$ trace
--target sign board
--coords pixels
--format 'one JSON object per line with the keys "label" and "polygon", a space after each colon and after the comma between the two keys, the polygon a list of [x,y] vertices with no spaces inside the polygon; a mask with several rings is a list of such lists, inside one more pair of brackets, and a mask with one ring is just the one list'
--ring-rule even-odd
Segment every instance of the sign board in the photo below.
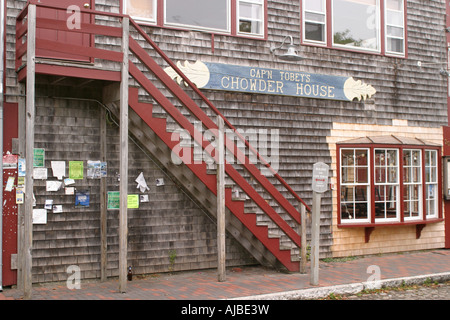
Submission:
{"label": "sign board", "polygon": [[328,182],[329,166],[323,162],[319,162],[314,164],[313,169],[313,173],[312,190],[315,192],[319,193],[323,193],[327,191],[328,189]]}
{"label": "sign board", "polygon": [[[275,69],[242,66],[207,62],[197,61],[193,63],[186,61],[184,63],[178,62],[177,66],[199,89],[222,90],[236,92],[277,95],[333,100],[348,101],[366,99],[371,97],[377,92],[372,86],[350,77],[316,74],[300,71],[291,71]],[[182,79],[170,66],[164,70],[180,84]]]}

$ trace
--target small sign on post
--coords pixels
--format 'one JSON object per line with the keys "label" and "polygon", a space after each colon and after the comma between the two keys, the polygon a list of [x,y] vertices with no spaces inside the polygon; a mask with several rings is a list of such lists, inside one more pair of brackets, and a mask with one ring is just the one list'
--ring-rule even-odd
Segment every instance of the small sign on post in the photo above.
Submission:
{"label": "small sign on post", "polygon": [[315,192],[319,193],[323,193],[327,191],[328,189],[328,178],[329,166],[322,162],[319,162],[314,164],[313,169],[313,175],[312,190]]}
{"label": "small sign on post", "polygon": [[313,179],[312,183],[313,197],[312,220],[311,233],[312,233],[311,246],[311,275],[310,281],[311,285],[318,285],[319,279],[319,251],[320,229],[321,194],[328,190],[328,180],[329,166],[322,162],[314,163],[313,170]]}

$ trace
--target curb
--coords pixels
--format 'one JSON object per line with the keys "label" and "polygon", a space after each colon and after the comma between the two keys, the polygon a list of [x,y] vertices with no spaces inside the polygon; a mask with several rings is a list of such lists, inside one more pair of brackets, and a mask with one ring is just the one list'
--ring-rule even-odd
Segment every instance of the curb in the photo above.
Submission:
{"label": "curb", "polygon": [[312,288],[275,293],[242,297],[227,300],[305,300],[318,299],[326,297],[333,293],[334,294],[356,294],[366,289],[377,289],[389,287],[398,287],[405,285],[423,284],[427,281],[438,282],[444,282],[450,280],[450,272],[444,272],[446,273],[441,273],[407,277],[388,279],[376,281],[356,283],[324,287],[316,288]]}

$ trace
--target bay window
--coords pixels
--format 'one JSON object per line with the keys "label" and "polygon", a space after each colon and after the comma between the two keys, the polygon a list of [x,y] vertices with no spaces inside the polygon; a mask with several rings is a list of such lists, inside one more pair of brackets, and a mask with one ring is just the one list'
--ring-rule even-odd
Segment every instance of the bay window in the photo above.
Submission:
{"label": "bay window", "polygon": [[440,160],[440,148],[433,145],[421,145],[359,144],[342,143],[337,145],[338,163],[338,225],[343,226],[355,225],[362,226],[388,225],[395,224],[421,224],[439,220],[442,214],[439,204],[442,198],[440,184],[441,184],[439,158]]}
{"label": "bay window", "polygon": [[338,48],[400,56],[405,56],[406,52],[405,29],[405,0],[302,0],[302,29],[303,43],[321,45],[333,48]]}
{"label": "bay window", "polygon": [[123,0],[123,12],[142,23],[147,23],[153,25],[195,30],[200,30],[235,35],[239,35],[262,38],[266,36],[266,0]]}

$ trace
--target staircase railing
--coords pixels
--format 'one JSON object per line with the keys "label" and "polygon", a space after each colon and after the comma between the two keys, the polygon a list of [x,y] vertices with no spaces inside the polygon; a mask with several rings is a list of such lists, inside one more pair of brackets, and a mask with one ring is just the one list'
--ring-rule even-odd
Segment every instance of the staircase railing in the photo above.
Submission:
{"label": "staircase railing", "polygon": [[[306,210],[310,211],[309,207],[278,173],[213,104],[157,45],[150,37],[134,20],[130,18],[130,23],[139,37],[139,41],[145,41],[157,55],[161,58],[181,77],[184,82],[210,110],[223,119],[226,126],[235,134],[287,191],[296,200],[305,206]],[[213,132],[218,129],[217,125],[199,106],[163,69],[148,53],[131,35],[128,44],[131,53],[174,95],[205,127]],[[214,158],[215,154],[211,150],[210,142],[194,126],[144,73],[136,64],[130,61],[130,73],[141,86],[176,122],[194,138],[198,144]],[[96,47],[104,45],[99,41],[89,48],[73,44],[62,44],[55,41],[36,38],[36,52],[39,57],[39,50],[51,50],[62,53],[74,53],[86,57],[95,62],[90,65],[81,65],[76,68],[90,68],[91,72],[95,72],[96,62],[103,60],[118,64],[122,61],[122,52]],[[240,163],[245,169],[292,218],[297,224],[301,221],[299,212],[249,159],[242,150],[236,147],[235,143],[227,138],[226,148]],[[89,23],[84,22],[77,28],[70,29],[70,32],[76,32],[90,35],[93,42],[97,42],[95,37],[100,35],[121,40],[122,34],[121,27],[116,25],[125,15],[101,12],[93,10],[80,8],[79,13],[85,15],[90,15]],[[225,168],[228,175],[281,229],[296,245],[300,247],[300,238],[298,234],[231,164],[226,163]],[[17,17],[16,28],[16,70],[20,73],[25,66],[22,61],[26,54],[27,45],[25,39],[27,34],[26,23],[28,4]],[[66,21],[54,20],[36,17],[36,28],[67,31]],[[38,7],[57,10],[67,10],[67,8],[58,6],[41,4],[35,1],[29,1]],[[99,73],[99,77],[107,78],[108,74]],[[41,68],[42,73],[46,73],[47,69]],[[120,44],[114,47],[120,48]]]}

